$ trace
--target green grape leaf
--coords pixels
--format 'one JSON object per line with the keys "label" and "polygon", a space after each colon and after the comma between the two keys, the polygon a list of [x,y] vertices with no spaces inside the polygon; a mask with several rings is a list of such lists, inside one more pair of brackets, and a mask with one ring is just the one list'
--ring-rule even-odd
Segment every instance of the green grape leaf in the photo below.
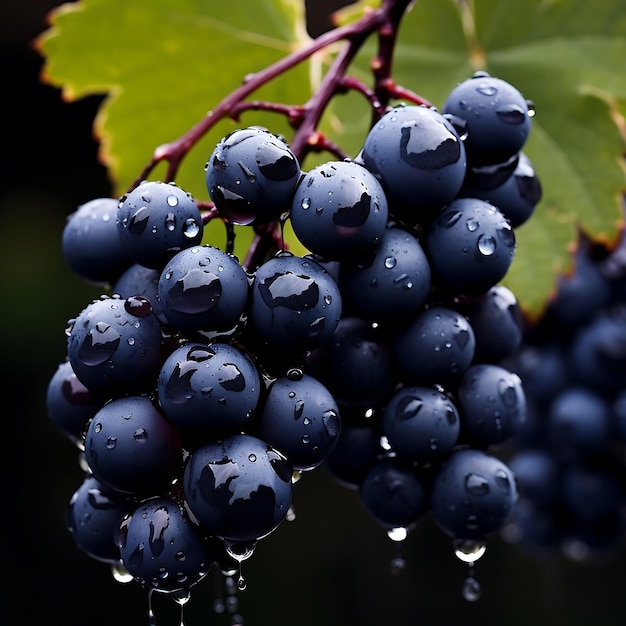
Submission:
{"label": "green grape leaf", "polygon": [[[402,23],[392,74],[396,83],[415,91],[439,108],[455,85],[481,69],[510,82],[537,106],[531,134],[524,151],[531,160],[542,183],[543,198],[530,220],[516,230],[518,246],[514,263],[504,280],[531,316],[539,315],[555,291],[557,276],[572,270],[572,251],[580,231],[609,246],[614,244],[623,222],[622,195],[626,189],[626,169],[623,156],[626,151],[626,128],[623,117],[626,107],[626,16],[622,0],[608,0],[595,4],[579,0],[418,0]],[[369,122],[369,111],[354,96],[336,99],[324,122],[343,135],[351,153],[358,151],[362,138],[361,128]],[[359,77],[367,82],[375,42],[371,42],[359,56],[355,66]],[[350,120],[343,126],[336,122],[343,119]]]}
{"label": "green grape leaf", "polygon": [[[100,158],[107,167],[117,196],[126,191],[150,160],[155,148],[184,134],[227,95],[240,85],[246,76],[262,69],[309,40],[305,30],[304,7],[302,0],[237,0],[225,10],[222,5],[202,0],[83,0],[62,5],[50,15],[51,26],[35,42],[45,60],[42,77],[48,84],[61,88],[64,99],[71,101],[90,95],[106,95],[93,125],[100,142]],[[189,151],[175,179],[178,185],[199,199],[209,200],[204,180],[204,166],[219,138],[245,123],[242,115],[241,125],[227,119],[220,122]],[[260,89],[254,96],[268,101],[299,104],[311,94],[309,70],[305,65],[296,67]],[[278,134],[290,129],[282,117],[264,112],[253,112],[254,124],[265,126]],[[237,230],[236,243],[243,251],[251,235],[251,228]],[[216,221],[209,224],[207,238],[224,238],[223,227]],[[164,177],[166,167],[160,164],[150,178]]]}

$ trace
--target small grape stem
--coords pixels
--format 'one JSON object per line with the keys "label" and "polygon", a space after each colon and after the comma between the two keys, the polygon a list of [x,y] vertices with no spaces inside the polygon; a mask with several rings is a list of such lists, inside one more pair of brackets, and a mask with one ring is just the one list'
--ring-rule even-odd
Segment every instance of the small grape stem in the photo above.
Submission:
{"label": "small grape stem", "polygon": [[[271,110],[285,114],[296,131],[294,139],[296,148],[294,152],[300,157],[316,146],[320,147],[317,125],[331,97],[345,88],[345,73],[350,63],[362,45],[371,34],[378,31],[380,44],[377,59],[377,67],[374,71],[375,83],[374,91],[379,102],[386,104],[390,96],[384,81],[390,77],[394,44],[401,19],[415,0],[382,0],[380,7],[367,13],[353,23],[334,28],[313,39],[309,44],[295,51],[263,69],[245,78],[241,85],[225,97],[203,118],[180,137],[157,147],[154,151],[151,159],[134,182],[132,188],[147,178],[159,162],[168,161],[165,181],[174,181],[181,163],[190,150],[215,124],[227,117],[238,116],[247,109],[258,109]],[[309,58],[317,52],[340,41],[347,42],[327,73],[320,88],[304,106],[294,106],[257,102],[245,102],[246,98],[262,86]],[[381,114],[378,105],[375,114]]]}

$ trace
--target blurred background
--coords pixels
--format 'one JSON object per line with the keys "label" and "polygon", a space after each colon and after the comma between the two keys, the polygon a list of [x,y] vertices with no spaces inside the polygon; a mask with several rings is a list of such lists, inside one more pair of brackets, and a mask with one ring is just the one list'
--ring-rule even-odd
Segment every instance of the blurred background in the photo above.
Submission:
{"label": "blurred background", "polygon": [[[63,263],[60,246],[65,217],[84,201],[111,193],[106,171],[99,163],[91,123],[100,101],[97,96],[69,104],[62,101],[58,91],[38,81],[42,61],[30,43],[46,26],[46,13],[58,3],[50,0],[4,0],[0,8],[2,167],[0,190],[0,297],[3,445],[1,454],[4,474],[2,552],[4,564],[0,623],[61,623],[65,626],[148,625],[146,593],[134,583],[126,585],[114,581],[108,566],[94,561],[77,550],[65,525],[65,507],[82,480],[77,450],[50,425],[45,408],[45,392],[48,381],[65,355],[65,326],[99,291],[80,282]],[[603,563],[573,563],[560,558],[540,559],[494,536],[475,571],[484,591],[479,602],[469,603],[462,599],[461,588],[468,568],[454,556],[451,540],[424,518],[402,547],[408,566],[400,576],[390,574],[390,562],[398,549],[364,511],[357,493],[340,486],[321,470],[306,475],[295,487],[296,521],[287,522],[258,546],[254,556],[242,566],[249,587],[239,597],[246,626],[271,624],[275,626],[414,624],[438,626],[461,620],[469,624],[523,626],[562,623],[575,626],[592,623],[604,626],[623,625],[625,616],[626,552],[617,552]],[[203,581],[184,608],[187,626],[228,625],[228,617],[212,612],[212,585]],[[169,598],[156,597],[155,606],[157,626],[179,625],[178,609]],[[341,2],[311,2],[311,33],[325,29],[327,11]]]}

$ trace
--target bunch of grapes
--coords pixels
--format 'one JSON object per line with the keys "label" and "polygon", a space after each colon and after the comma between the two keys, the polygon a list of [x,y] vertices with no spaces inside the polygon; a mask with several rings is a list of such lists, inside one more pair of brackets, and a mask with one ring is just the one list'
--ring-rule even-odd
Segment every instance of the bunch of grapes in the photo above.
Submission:
{"label": "bunch of grapes", "polygon": [[[532,104],[509,83],[481,71],[455,87],[440,111],[429,105],[401,104],[388,108],[372,126],[355,158],[330,160],[305,171],[286,139],[258,126],[237,129],[221,139],[205,164],[205,181],[212,203],[209,213],[229,225],[250,226],[263,235],[268,252],[250,264],[203,240],[206,217],[197,201],[173,182],[145,180],[119,198],[96,198],[69,215],[61,241],[68,265],[85,281],[111,287],[68,322],[66,356],[49,382],[47,401],[49,417],[80,449],[84,479],[68,503],[67,524],[78,547],[94,559],[110,564],[119,577],[137,581],[150,592],[170,593],[181,605],[211,569],[246,587],[239,566],[289,516],[298,477],[322,466],[341,484],[359,491],[365,508],[393,539],[403,539],[427,512],[453,540],[458,556],[471,564],[484,552],[486,538],[504,526],[518,497],[516,477],[494,451],[519,431],[527,413],[520,377],[499,363],[519,348],[523,329],[516,296],[501,283],[515,257],[515,228],[529,219],[541,195],[541,185],[523,148],[531,128]],[[295,255],[274,234],[288,220],[307,254]],[[477,599],[479,585],[470,575],[464,597]],[[242,622],[234,604],[232,625]]]}
{"label": "bunch of grapes", "polygon": [[506,362],[522,379],[528,403],[528,420],[510,442],[510,465],[518,477],[520,496],[504,536],[532,555],[564,556],[575,561],[603,561],[613,557],[623,545],[625,525],[626,478],[626,263],[624,238],[613,248],[593,243],[581,234],[570,273],[559,278],[557,291],[541,318],[527,325],[521,349]]}

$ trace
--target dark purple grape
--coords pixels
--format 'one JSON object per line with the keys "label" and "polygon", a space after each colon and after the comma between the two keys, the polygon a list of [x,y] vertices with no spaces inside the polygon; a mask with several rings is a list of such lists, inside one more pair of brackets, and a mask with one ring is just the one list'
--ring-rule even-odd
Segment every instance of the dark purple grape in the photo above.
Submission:
{"label": "dark purple grape", "polygon": [[116,222],[119,200],[105,197],[91,200],[81,205],[67,217],[62,236],[62,250],[65,261],[74,273],[86,282],[103,285],[113,283],[133,262],[122,245],[118,232]]}
{"label": "dark purple grape", "polygon": [[233,328],[241,319],[248,303],[249,283],[247,274],[236,258],[214,246],[204,245],[191,247],[177,253],[165,266],[158,282],[158,296],[164,316],[175,328],[185,331],[193,330],[224,331]]}
{"label": "dark purple grape", "polygon": [[546,426],[548,439],[553,449],[571,460],[594,454],[601,454],[610,444],[611,432],[611,407],[608,399],[601,394],[583,386],[571,385],[555,396],[546,415]]}
{"label": "dark purple grape", "polygon": [[408,461],[426,464],[448,455],[457,443],[461,427],[459,416],[456,406],[446,394],[432,387],[404,386],[397,390],[386,405],[382,419],[383,431],[392,449],[399,457]]}
{"label": "dark purple grape", "polygon": [[49,418],[57,429],[77,445],[82,447],[84,434],[90,419],[104,404],[107,398],[95,393],[87,388],[76,376],[69,361],[65,361],[58,366],[48,384],[46,394],[46,407]]}
{"label": "dark purple grape", "polygon": [[550,448],[526,447],[515,451],[507,463],[517,478],[520,497],[530,500],[534,506],[548,509],[555,506],[560,501],[562,482],[562,464],[555,456]]}
{"label": "dark purple grape", "polygon": [[368,133],[359,157],[365,166],[380,180],[388,200],[391,213],[413,225],[423,222],[425,214],[445,205],[455,198],[461,188],[466,173],[466,160],[464,144],[453,125],[440,113],[432,108],[411,105],[394,107],[381,117]]}
{"label": "dark purple grape", "polygon": [[545,314],[545,324],[551,323],[558,327],[576,330],[581,329],[594,318],[598,312],[610,306],[613,294],[610,282],[603,276],[600,264],[590,257],[587,251],[583,248],[579,248],[574,257],[574,265],[570,272],[557,278],[556,291],[552,300],[548,304],[548,308]]}
{"label": "dark purple grape", "polygon": [[288,459],[280,452],[262,440],[248,434],[236,434],[223,439],[205,444],[193,452],[186,466],[184,476],[184,494],[190,510],[211,535],[235,542],[246,542],[255,541],[271,533],[285,519],[291,503],[293,469]]}
{"label": "dark purple grape", "polygon": [[339,404],[369,409],[386,399],[392,391],[395,382],[392,357],[387,342],[381,331],[362,319],[355,317],[345,317],[340,320],[335,331],[326,343],[309,352],[307,359],[307,371],[323,383],[331,392]]}
{"label": "dark purple grape", "polygon": [[105,485],[92,476],[88,474],[71,498],[66,509],[66,524],[77,547],[95,560],[111,563],[117,563],[120,559],[120,553],[115,541],[115,536],[121,521],[135,506],[134,500],[127,494],[121,493]]}
{"label": "dark purple grape", "polygon": [[578,522],[587,526],[615,516],[621,517],[624,498],[624,489],[617,473],[611,468],[605,468],[578,462],[570,464],[564,469],[562,483],[563,500],[568,509]]}
{"label": "dark purple grape", "polygon": [[475,338],[475,347],[474,362],[497,363],[515,354],[522,345],[525,327],[522,313],[518,300],[512,291],[504,285],[495,285],[486,292],[465,306],[459,306],[460,310],[465,314],[473,330]]}
{"label": "dark purple grape", "polygon": [[182,463],[182,442],[180,432],[146,396],[128,396],[110,401],[95,414],[89,425],[85,439],[85,458],[94,476],[101,482],[120,492],[143,495],[150,494],[168,488],[177,475]]}
{"label": "dark purple grape", "polygon": [[236,130],[224,137],[216,146],[206,164],[206,187],[221,217],[229,222],[242,225],[261,224],[276,220],[290,209],[295,188],[301,176],[300,164],[288,144],[280,137],[261,127],[250,127]]}
{"label": "dark purple grape", "polygon": [[459,193],[459,197],[469,197],[480,198],[498,207],[510,223],[513,228],[517,228],[531,217],[542,196],[542,188],[541,183],[530,160],[524,153],[520,152],[504,163],[500,164],[469,167],[466,176],[463,186]]}
{"label": "dark purple grape", "polygon": [[518,496],[518,490],[515,477],[510,468],[502,461],[493,455],[477,449],[465,448],[453,452],[437,471],[432,481],[430,504],[432,514],[437,525],[446,533],[457,539],[483,539],[495,532],[501,530],[510,515]]}
{"label": "dark purple grape", "polygon": [[178,503],[165,497],[156,497],[144,501],[121,522],[116,538],[123,564],[131,575],[144,587],[157,592],[168,593],[187,591],[203,579],[210,570],[214,557],[209,547],[210,545],[199,528],[193,524],[186,513]]}
{"label": "dark purple grape", "polygon": [[514,258],[516,243],[514,231],[500,210],[486,201],[475,198],[457,198],[448,204],[446,208],[440,212],[427,229],[425,243],[433,274],[433,282],[443,289],[454,294],[479,294],[485,292],[495,285],[506,275]]}
{"label": "dark purple grape", "polygon": [[395,458],[384,458],[374,464],[365,477],[360,488],[360,497],[365,507],[380,525],[389,530],[400,528],[410,529],[428,510],[428,497],[426,488],[413,470],[409,467],[405,466]]}
{"label": "dark purple grape", "polygon": [[467,135],[464,140],[469,165],[504,162],[522,150],[530,133],[533,108],[520,92],[511,84],[504,80],[491,76],[486,72],[480,71],[456,86],[449,94],[442,108],[442,113],[463,120],[463,126]]}
{"label": "dark purple grape", "polygon": [[342,298],[336,282],[326,270],[311,258],[297,256],[290,253],[281,253],[262,264],[255,271],[249,322],[259,338],[275,346],[305,349],[320,345],[330,337],[338,324],[342,310]]}
{"label": "dark purple grape", "polygon": [[123,248],[133,261],[149,268],[160,269],[176,252],[200,243],[203,235],[203,224],[199,209],[192,196],[173,183],[168,183],[157,181],[143,181],[140,185],[123,196],[120,200],[117,218],[117,226]]}
{"label": "dark purple grape", "polygon": [[479,448],[502,443],[515,435],[526,419],[526,398],[520,377],[502,366],[490,363],[472,364],[464,374],[458,386],[456,396],[462,423],[463,436]]}
{"label": "dark purple grape", "polygon": [[623,387],[626,379],[626,315],[624,310],[612,312],[601,312],[592,320],[580,329],[571,344],[568,356],[573,375],[578,382],[602,394],[616,392]]}
{"label": "dark purple grape", "polygon": [[563,545],[564,527],[563,520],[552,507],[545,508],[534,504],[533,501],[520,495],[511,513],[508,524],[508,531],[513,533],[512,541],[520,546],[526,553],[543,559],[547,556],[557,558],[563,555],[561,549]]}
{"label": "dark purple grape", "polygon": [[286,455],[296,471],[307,471],[319,466],[327,457],[333,449],[341,430],[341,422],[339,410],[335,399],[326,387],[316,379],[298,370],[293,370],[283,377],[277,379],[270,385],[255,433],[260,438],[276,448]]}
{"label": "dark purple grape", "polygon": [[555,342],[549,341],[538,345],[523,342],[520,348],[512,358],[506,360],[506,367],[519,375],[522,380],[524,389],[527,399],[542,412],[549,406],[555,396],[567,387],[569,383],[569,375],[567,359],[561,345]]}
{"label": "dark purple grape", "polygon": [[338,259],[353,258],[374,249],[385,231],[388,214],[387,200],[380,184],[371,172],[358,163],[350,161],[330,161],[315,167],[304,175],[296,189],[290,213],[291,225],[298,240],[308,249],[326,259]]}
{"label": "dark purple grape", "polygon": [[459,312],[448,307],[435,305],[425,310],[412,321],[396,329],[392,337],[393,354],[403,374],[413,383],[421,385],[440,384],[444,385],[457,380],[470,365],[475,354],[475,338],[473,330],[466,318]]}
{"label": "dark purple grape", "polygon": [[199,342],[189,342],[178,347],[167,357],[158,376],[158,397],[162,408],[168,419],[180,427],[208,433],[228,433],[237,432],[247,426],[258,404],[261,392],[261,377],[252,359],[240,349],[227,343],[214,342],[207,344]]}
{"label": "dark purple grape", "polygon": [[417,313],[426,302],[430,292],[431,282],[430,265],[419,241],[416,237],[400,228],[391,227],[386,229],[375,252],[357,262],[348,261],[341,264],[339,283],[345,308],[353,312],[355,316],[374,321],[398,320]]}
{"label": "dark purple grape", "polygon": [[160,366],[161,356],[161,326],[153,312],[149,301],[141,297],[132,297],[125,299],[115,296],[103,297],[88,304],[70,324],[67,342],[68,358],[77,377],[86,387],[95,392],[120,394],[125,391],[144,390],[151,386]]}
{"label": "dark purple grape", "polygon": [[342,428],[335,445],[323,465],[334,480],[344,487],[351,489],[358,489],[369,470],[384,451],[381,445],[381,433],[377,425],[371,424],[363,424],[345,423],[342,411]]}
{"label": "dark purple grape", "polygon": [[161,324],[168,324],[167,318],[163,315],[161,303],[158,297],[158,284],[161,274],[161,270],[149,268],[136,263],[129,266],[113,285],[111,290],[113,294],[117,294],[124,299],[134,296],[138,296],[146,299],[151,303],[153,312]]}

